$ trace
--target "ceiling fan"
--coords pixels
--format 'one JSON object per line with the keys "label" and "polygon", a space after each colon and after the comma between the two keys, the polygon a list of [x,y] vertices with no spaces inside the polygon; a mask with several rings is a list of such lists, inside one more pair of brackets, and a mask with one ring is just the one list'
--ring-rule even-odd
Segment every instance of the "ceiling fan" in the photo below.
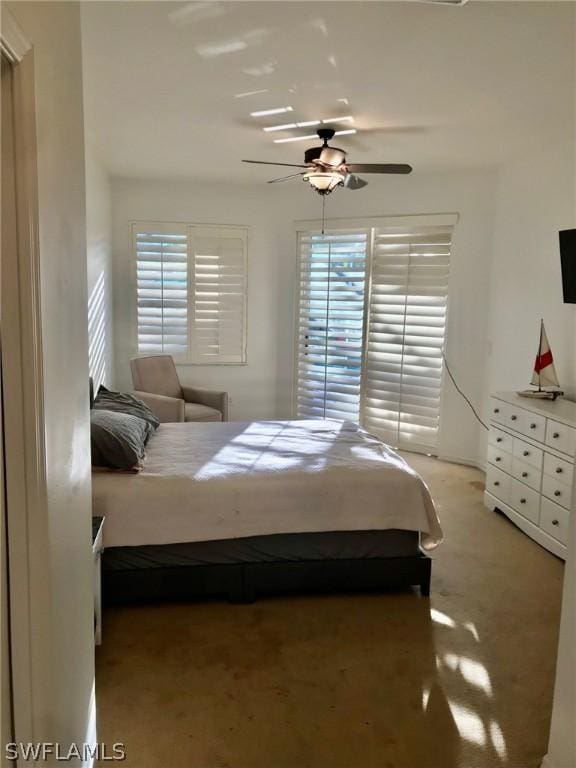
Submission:
{"label": "ceiling fan", "polygon": [[300,177],[307,182],[322,196],[329,194],[336,188],[340,186],[353,190],[365,187],[369,183],[355,174],[409,174],[412,170],[412,166],[405,164],[352,164],[347,162],[347,155],[344,150],[331,146],[327,143],[335,136],[335,129],[321,128],[316,132],[324,144],[306,150],[303,164],[280,163],[252,160],[242,160],[249,163],[301,168],[305,170],[282,177],[271,180],[267,183],[276,183]]}

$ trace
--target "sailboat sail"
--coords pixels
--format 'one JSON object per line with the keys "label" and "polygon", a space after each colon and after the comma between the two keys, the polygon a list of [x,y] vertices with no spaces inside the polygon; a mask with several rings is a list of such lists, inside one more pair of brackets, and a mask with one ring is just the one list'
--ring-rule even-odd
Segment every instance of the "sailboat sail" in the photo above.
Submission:
{"label": "sailboat sail", "polygon": [[558,387],[559,383],[554,365],[553,356],[548,341],[543,321],[542,320],[541,325],[540,342],[534,366],[534,370],[530,384],[540,387]]}

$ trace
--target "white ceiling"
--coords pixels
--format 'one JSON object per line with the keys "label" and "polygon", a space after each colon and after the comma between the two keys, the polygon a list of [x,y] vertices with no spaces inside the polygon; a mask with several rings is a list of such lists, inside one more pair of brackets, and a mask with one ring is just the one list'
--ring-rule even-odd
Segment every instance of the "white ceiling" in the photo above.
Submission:
{"label": "white ceiling", "polygon": [[[574,3],[471,2],[462,7],[382,2],[120,2],[85,2],[82,6],[86,119],[89,134],[110,173],[130,177],[191,177],[235,181],[271,178],[270,169],[241,164],[241,158],[300,162],[305,148],[316,143],[273,144],[273,138],[314,131],[309,128],[285,133],[265,134],[263,125],[353,115],[358,135],[343,137],[336,143],[349,151],[352,162],[410,162],[416,170],[465,168],[492,165],[561,136],[567,120],[574,120]],[[292,105],[291,115],[257,119],[249,116],[251,111]]]}

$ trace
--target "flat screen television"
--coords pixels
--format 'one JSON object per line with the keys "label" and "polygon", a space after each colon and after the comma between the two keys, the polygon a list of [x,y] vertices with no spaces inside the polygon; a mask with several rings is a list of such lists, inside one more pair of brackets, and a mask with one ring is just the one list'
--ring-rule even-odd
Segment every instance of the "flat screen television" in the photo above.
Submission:
{"label": "flat screen television", "polygon": [[564,302],[576,304],[576,229],[564,230],[559,232],[563,290]]}

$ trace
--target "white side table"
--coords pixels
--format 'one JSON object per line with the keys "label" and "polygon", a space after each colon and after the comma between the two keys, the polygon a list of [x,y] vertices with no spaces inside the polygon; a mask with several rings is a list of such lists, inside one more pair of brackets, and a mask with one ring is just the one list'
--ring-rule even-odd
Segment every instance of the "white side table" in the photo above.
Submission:
{"label": "white side table", "polygon": [[94,630],[95,644],[100,645],[102,641],[102,614],[101,591],[101,554],[103,550],[103,530],[105,517],[96,516],[92,518],[92,536],[93,570],[94,602]]}

